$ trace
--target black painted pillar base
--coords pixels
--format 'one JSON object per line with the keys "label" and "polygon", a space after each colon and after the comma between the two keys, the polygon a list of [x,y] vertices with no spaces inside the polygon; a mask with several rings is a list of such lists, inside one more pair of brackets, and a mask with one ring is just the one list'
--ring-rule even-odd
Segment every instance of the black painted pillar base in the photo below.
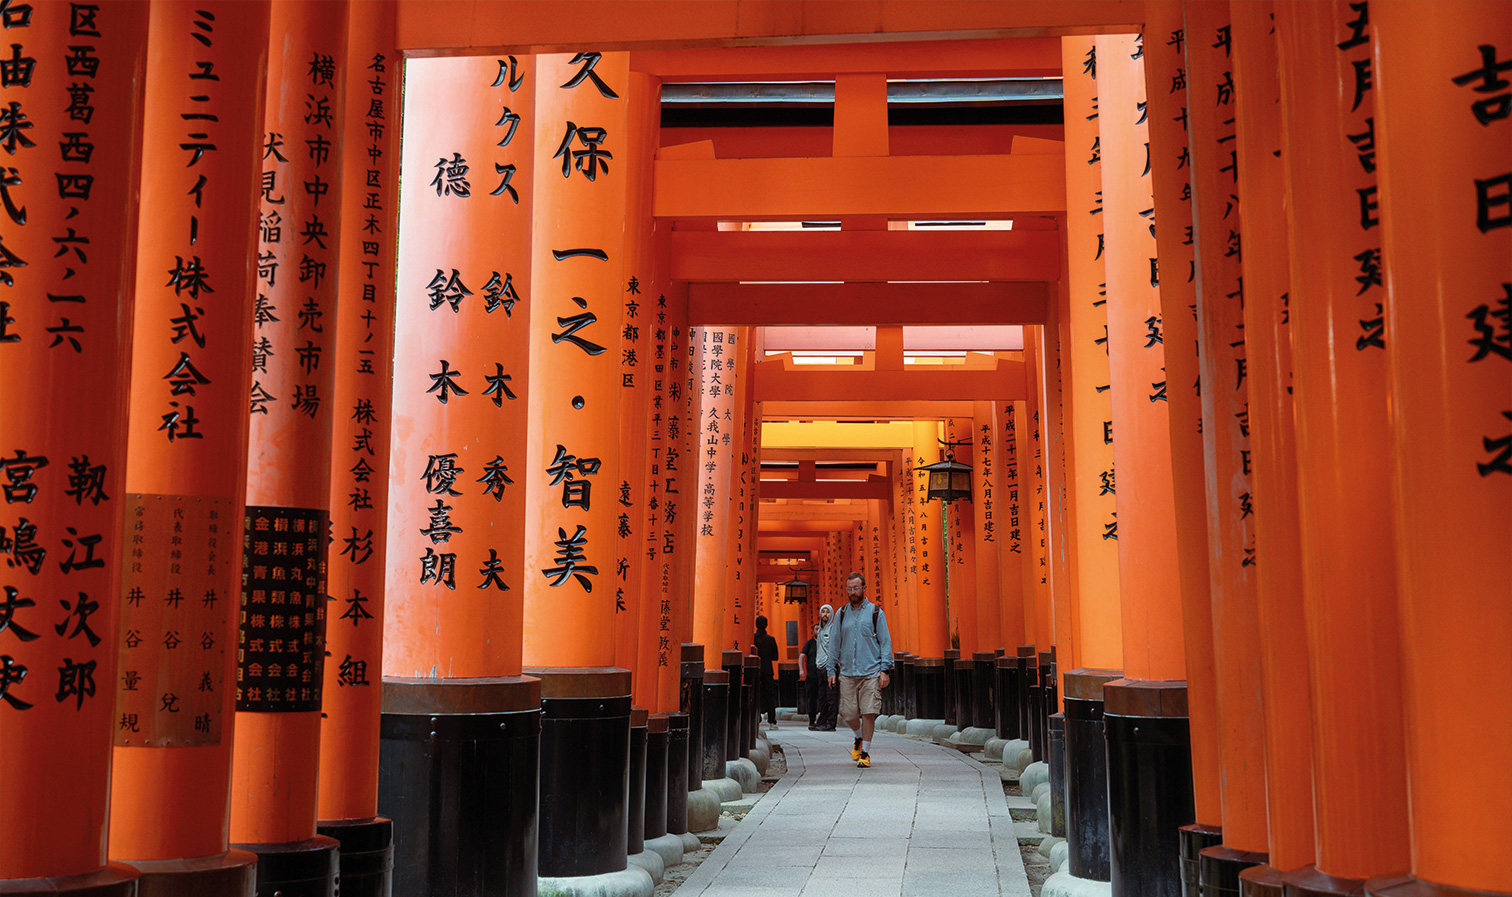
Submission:
{"label": "black painted pillar base", "polygon": [[1108,769],[1109,754],[1106,747],[1103,688],[1105,683],[1118,679],[1122,673],[1113,670],[1081,669],[1065,673],[1064,753],[1065,763],[1066,836],[1068,843],[1068,870],[1074,877],[1109,882],[1111,874],[1111,851],[1109,830]]}
{"label": "black painted pillar base", "polygon": [[[727,712],[729,704],[729,674],[724,670],[704,670],[703,675],[703,707],[705,716],[700,749],[701,763],[698,782],[711,781],[726,778],[729,717]],[[694,783],[690,780],[689,784],[690,790]]]}
{"label": "black painted pillar base", "polygon": [[944,651],[943,675],[944,679],[944,705],[943,720],[950,725],[955,725],[959,728],[957,711],[959,703],[959,680],[956,673],[956,662],[960,657],[959,649],[951,648]]}
{"label": "black painted pillar base", "polygon": [[918,658],[914,664],[917,698],[916,716],[910,718],[946,720],[946,703],[945,660],[940,658]]}
{"label": "black painted pillar base", "polygon": [[974,727],[992,729],[996,728],[995,707],[996,697],[995,652],[977,652],[972,655],[971,689],[972,699],[972,723]]}
{"label": "black painted pillar base", "polygon": [[724,650],[722,654],[721,667],[728,677],[725,738],[725,761],[732,761],[746,756],[743,746],[744,738],[744,721],[742,691],[744,669],[744,655],[739,650]]}
{"label": "black painted pillar base", "polygon": [[1338,877],[1323,872],[1311,864],[1282,874],[1285,897],[1363,897],[1367,880]]}
{"label": "black painted pillar base", "polygon": [[745,655],[745,660],[742,684],[742,724],[742,732],[741,757],[748,758],[750,753],[754,748],[762,716],[762,691],[766,687],[761,677],[760,660],[756,655]]}
{"label": "black painted pillar base", "polygon": [[777,665],[777,705],[783,707],[793,707],[797,712],[802,713],[804,709],[799,706],[803,689],[800,683],[799,663],[792,661],[780,661]]}
{"label": "black painted pillar base", "polygon": [[623,871],[627,865],[628,829],[628,800],[630,781],[631,680],[629,671],[613,667],[565,668],[530,669],[525,672],[541,679],[542,702],[540,756],[539,875],[543,878],[581,877]]}
{"label": "black painted pillar base", "polygon": [[247,851],[257,856],[255,897],[336,897],[338,872],[338,842],[333,838],[317,835],[307,840],[277,844],[231,844],[232,848]]}
{"label": "black painted pillar base", "polygon": [[902,689],[899,694],[903,705],[897,711],[906,719],[918,718],[918,701],[917,656],[910,654],[906,654],[901,666],[902,671]]}
{"label": "black painted pillar base", "polygon": [[[208,857],[154,861],[128,860],[140,875],[136,882],[136,897],[252,897],[256,891],[256,856],[246,851],[230,850],[224,853]],[[10,882],[0,882],[0,894],[11,894]],[[48,888],[44,893],[53,894],[58,893]]]}
{"label": "black painted pillar base", "polygon": [[394,852],[392,820],[383,816],[364,819],[325,820],[317,821],[317,834],[335,839],[339,845],[339,884],[341,897],[391,897]]}
{"label": "black painted pillar base", "polygon": [[1180,859],[1181,891],[1182,897],[1201,897],[1200,855],[1202,850],[1220,845],[1222,841],[1222,828],[1197,823],[1180,827],[1178,831],[1178,852]]}
{"label": "black painted pillar base", "polygon": [[137,897],[138,870],[120,863],[108,863],[105,867],[95,872],[77,875],[20,879],[0,879],[0,894],[30,897],[54,897],[72,895],[79,897]]}
{"label": "black painted pillar base", "polygon": [[1019,689],[1019,658],[1003,656],[995,660],[996,688],[996,729],[998,738],[1012,740],[1021,738],[1020,731],[1021,711]]}
{"label": "black painted pillar base", "polygon": [[1049,730],[1048,717],[1061,711],[1059,691],[1057,684],[1055,654],[1053,646],[1049,651],[1039,653],[1040,662],[1039,677],[1041,690],[1042,710],[1044,721],[1041,727],[1042,753],[1048,762],[1049,752]]}
{"label": "black painted pillar base", "polygon": [[1051,835],[1066,838],[1065,766],[1065,713],[1055,713],[1048,718],[1049,746],[1047,763],[1051,793]]}
{"label": "black painted pillar base", "polygon": [[642,833],[644,840],[653,840],[667,834],[668,782],[669,756],[668,752],[669,732],[668,718],[666,714],[653,713],[648,716],[646,731],[644,802]]}
{"label": "black painted pillar base", "polygon": [[1032,751],[1034,742],[1033,723],[1035,715],[1035,707],[1032,690],[1037,680],[1037,668],[1035,660],[1036,651],[1034,645],[1022,645],[1017,648],[1016,659],[1018,663],[1018,704],[1020,713],[1019,730],[1019,737],[1027,743]]}
{"label": "black painted pillar base", "polygon": [[687,803],[689,791],[692,786],[701,782],[690,782],[688,776],[690,739],[689,735],[690,727],[687,714],[667,714],[667,758],[665,784],[666,832],[679,835],[687,833]]}
{"label": "black painted pillar base", "polygon": [[688,739],[686,781],[689,789],[697,790],[702,780],[703,695],[704,650],[702,645],[694,643],[681,643],[680,709],[688,718]]}
{"label": "black painted pillar base", "polygon": [[1241,851],[1222,845],[1203,849],[1199,855],[1199,874],[1201,891],[1204,897],[1240,897],[1240,875],[1245,869],[1263,865],[1268,862],[1268,855],[1263,852],[1251,852]]}
{"label": "black painted pillar base", "polygon": [[1406,873],[1373,877],[1364,884],[1363,891],[1365,897],[1506,897],[1506,892],[1499,893],[1476,891],[1425,882]]}
{"label": "black painted pillar base", "polygon": [[630,711],[628,787],[626,809],[627,822],[626,835],[626,855],[635,855],[644,851],[645,827],[645,810],[647,791],[648,747],[648,712],[644,708],[632,707]]}
{"label": "black painted pillar base", "polygon": [[1284,897],[1284,886],[1281,872],[1267,864],[1244,869],[1240,874],[1240,897]]}
{"label": "black painted pillar base", "polygon": [[1109,832],[1112,849],[1111,880],[1113,897],[1178,897],[1181,890],[1179,844],[1172,834],[1195,818],[1186,682],[1119,679],[1104,686],[1105,712],[1104,718],[1108,757]]}
{"label": "black painted pillar base", "polygon": [[393,892],[402,895],[499,895],[531,892],[537,875],[539,757],[541,725],[540,681],[530,676],[469,679],[384,679],[380,738],[378,811],[394,821]]}
{"label": "black painted pillar base", "polygon": [[955,724],[959,730],[964,730],[974,724],[973,663],[969,658],[963,659],[958,658],[950,662],[952,678],[955,684]]}

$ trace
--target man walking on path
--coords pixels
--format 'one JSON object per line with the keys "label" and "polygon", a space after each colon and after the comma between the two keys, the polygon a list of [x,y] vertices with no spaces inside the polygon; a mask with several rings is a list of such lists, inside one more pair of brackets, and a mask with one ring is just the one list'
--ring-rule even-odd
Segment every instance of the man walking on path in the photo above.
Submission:
{"label": "man walking on path", "polygon": [[808,730],[817,730],[820,717],[820,702],[825,689],[824,679],[828,677],[817,664],[817,652],[818,638],[821,627],[816,622],[812,628],[812,637],[804,644],[800,656],[800,671],[803,677],[809,722]]}
{"label": "man walking on path", "polygon": [[758,697],[762,712],[767,716],[769,724],[772,728],[777,728],[775,665],[778,659],[779,650],[775,639],[767,632],[768,620],[764,615],[758,615],[755,620],[756,628],[753,641],[753,649],[758,658],[761,672],[759,683],[760,690]]}
{"label": "man walking on path", "polygon": [[881,689],[888,686],[893,665],[893,653],[885,615],[879,606],[868,601],[864,595],[865,579],[861,573],[853,572],[845,579],[849,603],[842,608],[833,625],[827,668],[832,688],[839,679],[839,717],[855,734],[852,757],[862,769],[870,766],[869,747],[873,735],[876,716],[881,712]]}
{"label": "man walking on path", "polygon": [[828,673],[831,664],[833,637],[832,617],[833,609],[831,605],[825,604],[820,607],[819,627],[816,650],[816,659],[820,673],[820,699],[816,721],[816,731],[834,731],[836,727],[837,705],[837,692],[833,678]]}

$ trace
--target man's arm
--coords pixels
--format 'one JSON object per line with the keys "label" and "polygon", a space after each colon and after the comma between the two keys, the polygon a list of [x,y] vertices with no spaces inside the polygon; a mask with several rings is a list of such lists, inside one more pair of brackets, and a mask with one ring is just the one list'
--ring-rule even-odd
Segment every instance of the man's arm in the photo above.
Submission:
{"label": "man's arm", "polygon": [[877,640],[879,647],[883,669],[888,672],[892,671],[894,664],[894,656],[885,612],[879,608],[877,615]]}

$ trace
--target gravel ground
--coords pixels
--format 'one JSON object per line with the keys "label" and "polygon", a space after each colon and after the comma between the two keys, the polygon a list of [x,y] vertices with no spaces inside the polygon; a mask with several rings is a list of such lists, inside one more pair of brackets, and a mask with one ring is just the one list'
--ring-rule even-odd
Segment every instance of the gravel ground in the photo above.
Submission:
{"label": "gravel ground", "polygon": [[[1040,855],[1036,846],[1021,846],[1021,852],[1031,891],[1032,897],[1039,897],[1044,881],[1050,876],[1052,871],[1046,858]],[[1005,795],[1012,796],[1021,796],[1022,792],[1017,783],[1005,781],[1003,785]]]}
{"label": "gravel ground", "polygon": [[[699,851],[684,856],[684,862],[665,871],[663,882],[654,889],[653,897],[669,897],[697,867],[717,847],[717,842],[704,842]],[[766,793],[777,782],[787,769],[785,758],[780,746],[774,744],[768,768],[757,789],[757,793]],[[721,814],[723,818],[738,820],[744,817],[743,813],[738,814],[726,812]]]}

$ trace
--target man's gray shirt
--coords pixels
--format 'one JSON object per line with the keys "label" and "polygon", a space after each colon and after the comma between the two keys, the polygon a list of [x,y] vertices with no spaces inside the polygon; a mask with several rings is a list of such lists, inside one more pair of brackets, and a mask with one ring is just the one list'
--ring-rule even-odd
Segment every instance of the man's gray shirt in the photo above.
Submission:
{"label": "man's gray shirt", "polygon": [[816,639],[816,662],[819,669],[826,670],[830,668],[832,638],[834,627],[834,619],[827,625],[821,624]]}
{"label": "man's gray shirt", "polygon": [[894,665],[893,652],[885,615],[881,608],[868,600],[864,600],[860,607],[856,608],[847,603],[836,615],[830,626],[833,633],[828,661],[825,665],[830,673],[856,677],[872,677],[883,671],[891,672]]}

